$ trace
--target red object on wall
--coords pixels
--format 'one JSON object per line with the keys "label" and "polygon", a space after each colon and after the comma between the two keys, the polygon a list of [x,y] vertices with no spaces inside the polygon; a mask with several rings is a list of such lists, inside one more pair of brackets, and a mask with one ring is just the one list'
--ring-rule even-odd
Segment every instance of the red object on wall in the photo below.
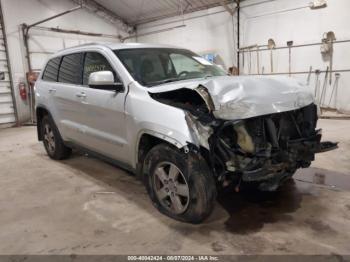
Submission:
{"label": "red object on wall", "polygon": [[19,83],[19,88],[20,96],[22,100],[26,100],[27,98],[27,92],[26,88],[25,83]]}

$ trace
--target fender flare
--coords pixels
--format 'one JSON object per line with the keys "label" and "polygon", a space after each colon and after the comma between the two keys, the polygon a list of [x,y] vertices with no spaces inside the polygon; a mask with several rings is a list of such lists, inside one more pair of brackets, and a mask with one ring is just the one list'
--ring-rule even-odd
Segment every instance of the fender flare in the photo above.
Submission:
{"label": "fender flare", "polygon": [[181,142],[170,136],[153,130],[147,129],[143,129],[139,131],[135,145],[135,156],[134,163],[137,164],[138,164],[139,145],[140,145],[141,137],[146,134],[149,135],[153,136],[162,140],[168,143],[173,145],[177,148],[180,149],[184,149],[185,154],[186,153],[190,152],[189,151],[188,145],[191,144],[189,141],[185,143]]}

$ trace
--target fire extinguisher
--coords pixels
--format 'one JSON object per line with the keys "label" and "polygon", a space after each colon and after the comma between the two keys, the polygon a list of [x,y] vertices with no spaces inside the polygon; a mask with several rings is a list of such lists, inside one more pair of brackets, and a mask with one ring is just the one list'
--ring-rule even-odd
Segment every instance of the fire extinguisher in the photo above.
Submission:
{"label": "fire extinguisher", "polygon": [[19,82],[19,90],[20,96],[22,100],[26,100],[27,98],[27,92],[26,88],[25,83],[21,82],[20,84]]}

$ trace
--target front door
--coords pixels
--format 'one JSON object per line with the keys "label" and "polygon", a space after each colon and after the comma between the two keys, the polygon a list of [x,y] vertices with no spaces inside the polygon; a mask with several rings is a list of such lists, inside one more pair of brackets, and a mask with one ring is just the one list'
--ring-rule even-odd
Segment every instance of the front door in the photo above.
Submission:
{"label": "front door", "polygon": [[118,78],[116,71],[112,66],[105,53],[94,52],[88,52],[85,54],[83,80],[84,90],[85,96],[82,102],[85,111],[81,120],[85,128],[84,145],[94,151],[125,163],[130,162],[127,158],[127,150],[125,118],[124,107],[126,92],[125,88],[120,92],[116,92],[115,89],[106,87],[94,88],[89,88],[88,83],[89,75],[94,72],[99,71],[112,71],[115,78],[115,82],[121,82]]}

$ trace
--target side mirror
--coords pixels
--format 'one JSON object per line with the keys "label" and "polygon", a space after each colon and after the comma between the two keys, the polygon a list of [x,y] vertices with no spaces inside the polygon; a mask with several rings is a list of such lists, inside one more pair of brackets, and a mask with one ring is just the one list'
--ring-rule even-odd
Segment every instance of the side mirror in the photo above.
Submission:
{"label": "side mirror", "polygon": [[115,82],[113,73],[110,71],[97,71],[99,72],[94,72],[89,75],[88,85],[92,88],[99,89],[121,91],[123,90],[123,84],[120,82]]}

